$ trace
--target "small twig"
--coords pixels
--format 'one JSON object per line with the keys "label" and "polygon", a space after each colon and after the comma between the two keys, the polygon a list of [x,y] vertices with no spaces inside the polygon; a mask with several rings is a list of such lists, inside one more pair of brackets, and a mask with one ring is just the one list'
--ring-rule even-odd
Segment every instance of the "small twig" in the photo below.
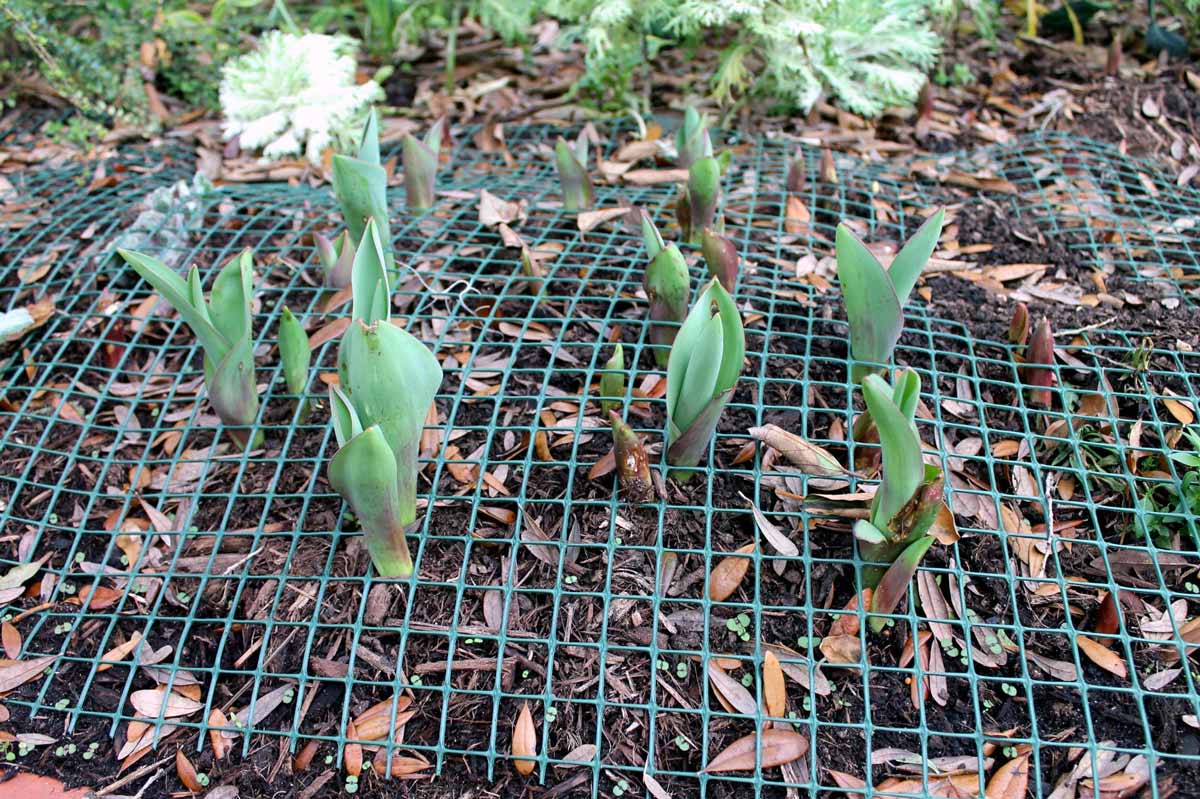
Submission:
{"label": "small twig", "polygon": [[1064,336],[1071,336],[1097,329],[1111,324],[1119,317],[1115,316],[1105,320],[1083,327],[1071,330],[1054,332],[1055,337]]}
{"label": "small twig", "polygon": [[151,771],[164,765],[175,758],[173,754],[155,762],[147,765],[129,774],[106,787],[95,792],[95,796],[103,796],[113,793],[118,789]]}

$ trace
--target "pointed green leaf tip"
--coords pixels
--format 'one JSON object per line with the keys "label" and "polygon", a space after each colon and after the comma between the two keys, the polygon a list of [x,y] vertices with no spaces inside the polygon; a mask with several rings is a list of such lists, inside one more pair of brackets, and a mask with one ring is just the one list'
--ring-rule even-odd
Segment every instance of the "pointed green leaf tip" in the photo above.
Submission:
{"label": "pointed green leaf tip", "polygon": [[844,224],[838,226],[836,237],[837,271],[850,328],[851,354],[854,360],[853,379],[859,383],[864,375],[881,371],[889,363],[903,327],[902,308],[938,242],[944,219],[944,209],[940,209],[923,224],[895,257],[889,270],[885,270],[863,242]]}
{"label": "pointed green leaf tip", "polygon": [[587,143],[585,134],[581,133],[574,148],[560,137],[555,146],[555,161],[560,181],[563,197],[564,209],[569,212],[577,212],[590,209],[593,204],[593,189],[587,169]]}
{"label": "pointed green leaf tip", "polygon": [[[870,522],[880,530],[892,531],[895,518],[915,494],[923,481],[925,471],[921,453],[921,444],[910,415],[906,415],[894,402],[893,392],[879,375],[868,375],[863,380],[862,389],[868,410],[877,427],[882,455],[882,483],[873,501]],[[916,380],[919,391],[919,378],[909,369],[902,379],[909,381]],[[905,394],[914,393],[906,389]]]}
{"label": "pointed green leaf tip", "polygon": [[671,350],[667,369],[668,461],[672,466],[695,466],[711,439],[724,406],[731,397],[743,362],[745,349],[744,334],[740,315],[732,299],[717,280],[712,280],[704,289],[679,330]]}
{"label": "pointed green leaf tip", "polygon": [[445,122],[444,118],[438,120],[429,131],[423,141],[409,134],[404,137],[402,155],[407,203],[409,210],[423,211],[432,207],[435,199],[436,181],[441,141]]}
{"label": "pointed green leaf tip", "polygon": [[693,107],[688,106],[685,113],[682,127],[677,131],[675,143],[678,157],[677,164],[679,168],[686,169],[698,160],[713,155],[712,146],[706,123],[702,115]]}
{"label": "pointed green leaf tip", "polygon": [[618,342],[615,346],[611,358],[604,364],[605,371],[600,380],[600,392],[602,396],[601,405],[602,411],[607,412],[618,409],[622,404],[625,392],[625,364],[622,344]]}
{"label": "pointed green leaf tip", "polygon": [[308,336],[301,323],[288,308],[284,306],[279,324],[278,344],[286,383],[289,394],[302,395],[307,387],[311,355]]}
{"label": "pointed green leaf tip", "polygon": [[352,296],[352,319],[364,321],[368,325],[389,318],[390,304],[389,285],[382,245],[374,219],[369,219],[364,230],[364,238],[356,252],[351,274]]}
{"label": "pointed green leaf tip", "polygon": [[380,229],[380,239],[386,243],[385,260],[390,272],[392,260],[386,191],[388,175],[379,162],[379,146],[375,114],[371,112],[365,125],[358,157],[337,154],[333,156],[331,182],[354,248],[359,247],[367,220],[373,218]]}

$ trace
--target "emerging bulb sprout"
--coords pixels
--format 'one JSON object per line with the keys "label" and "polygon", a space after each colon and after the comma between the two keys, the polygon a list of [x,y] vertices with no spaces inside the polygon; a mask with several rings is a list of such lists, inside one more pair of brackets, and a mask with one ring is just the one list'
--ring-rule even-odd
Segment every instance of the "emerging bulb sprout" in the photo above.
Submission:
{"label": "emerging bulb sprout", "polygon": [[445,125],[445,117],[436,121],[421,141],[409,133],[404,137],[402,155],[407,203],[408,210],[419,211],[428,210],[433,206],[440,149]]}
{"label": "emerging bulb sprout", "polygon": [[577,212],[590,209],[593,205],[593,189],[588,171],[589,151],[587,131],[580,132],[574,144],[570,144],[561,137],[557,140],[555,148],[555,161],[562,190],[564,209],[569,212]]}
{"label": "emerging bulb sprout", "polygon": [[865,375],[882,372],[890,362],[903,327],[903,306],[938,242],[944,217],[944,209],[940,209],[926,220],[895,257],[887,270],[857,236],[844,223],[838,226],[836,236],[837,271],[850,328],[850,346],[852,361],[852,380],[860,383]]}
{"label": "emerging bulb sprout", "polygon": [[262,440],[261,431],[252,437],[250,429],[257,419],[259,404],[254,370],[251,313],[253,264],[250,250],[243,251],[223,267],[214,281],[209,299],[205,300],[198,269],[193,265],[186,282],[170,268],[152,256],[118,248],[118,254],[170,304],[188,325],[205,352],[204,370],[210,403],[236,443],[244,449],[258,446]]}
{"label": "emerging bulb sprout", "polygon": [[[706,453],[723,409],[732,397],[742,366],[745,349],[744,332],[740,315],[732,299],[715,278],[705,286],[679,330],[671,349],[667,369],[667,462],[674,467],[696,467]],[[681,468],[672,473],[678,479],[687,479],[694,472]]]}
{"label": "emerging bulb sprout", "polygon": [[419,446],[425,420],[441,382],[443,372],[435,356],[414,336],[389,321],[389,290],[381,242],[373,220],[369,220],[354,263],[352,320],[342,339],[338,355],[339,386],[331,391],[330,399],[339,449],[328,467],[331,486],[347,501],[360,521],[372,560],[381,577],[411,577],[413,566],[405,536],[415,529]]}
{"label": "emerging bulb sprout", "polygon": [[639,209],[643,239],[650,261],[644,273],[643,287],[649,301],[650,339],[655,346],[654,355],[660,368],[665,368],[669,358],[669,347],[675,339],[679,325],[687,317],[690,280],[687,262],[675,243],[666,244],[645,209]]}

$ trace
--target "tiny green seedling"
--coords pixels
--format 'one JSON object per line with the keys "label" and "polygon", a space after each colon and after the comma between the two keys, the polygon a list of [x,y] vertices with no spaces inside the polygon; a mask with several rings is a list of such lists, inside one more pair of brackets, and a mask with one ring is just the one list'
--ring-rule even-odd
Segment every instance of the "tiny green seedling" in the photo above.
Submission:
{"label": "tiny green seedling", "polygon": [[[714,279],[705,287],[679,330],[671,349],[667,369],[667,462],[673,467],[694,467],[707,451],[723,409],[732,397],[743,363],[745,348],[744,332],[740,314],[728,292]],[[672,475],[678,479],[686,479],[695,473],[685,468],[677,468]]]}
{"label": "tiny green seedling", "polygon": [[903,307],[939,240],[944,218],[944,209],[940,209],[926,220],[895,257],[887,270],[845,223],[838,226],[836,234],[836,251],[837,271],[850,328],[850,345],[852,361],[852,380],[857,383],[868,374],[879,374],[890,364],[893,351],[903,328]]}
{"label": "tiny green seedling", "polygon": [[405,536],[416,523],[416,492],[419,444],[424,421],[443,377],[437,358],[411,334],[389,322],[389,294],[382,247],[373,221],[369,221],[355,259],[352,322],[343,336],[338,355],[339,386],[330,387],[331,412],[339,448],[329,466],[330,485],[345,498],[361,524],[372,560],[381,576],[406,578],[414,571]]}
{"label": "tiny green seedling", "polygon": [[680,325],[687,316],[690,287],[690,279],[687,262],[676,244],[666,244],[645,209],[639,209],[640,221],[643,240],[650,261],[644,273],[643,286],[649,302],[650,340],[656,347],[654,354],[659,367],[666,368],[669,358],[669,348],[675,339]]}
{"label": "tiny green seedling", "polygon": [[[890,614],[906,594],[920,562],[935,540],[929,532],[942,507],[944,484],[940,467],[926,465],[922,459],[921,443],[913,420],[920,390],[920,379],[913,370],[905,370],[897,379],[893,389],[878,375],[866,375],[861,387],[867,406],[877,426],[882,458],[881,483],[872,501],[869,518],[857,520],[853,531],[861,545],[861,554],[865,561],[890,564],[880,577],[877,569],[869,570],[864,582],[875,585],[870,608],[874,613]],[[876,633],[884,627],[888,619],[872,615],[868,620]]]}
{"label": "tiny green seedling", "polygon": [[410,134],[404,137],[402,154],[407,205],[409,210],[422,211],[430,209],[434,202],[439,154],[446,123],[444,117],[435,122],[422,141]]}
{"label": "tiny green seedling", "polygon": [[256,447],[263,441],[261,431],[252,437],[250,429],[257,419],[259,406],[254,368],[251,320],[252,283],[253,264],[250,251],[246,250],[232,259],[217,275],[207,302],[204,297],[198,268],[193,265],[186,282],[170,268],[157,259],[141,253],[119,249],[118,254],[170,304],[189,326],[205,352],[204,371],[210,402],[235,442],[244,449]]}
{"label": "tiny green seedling", "polygon": [[581,131],[573,144],[560,137],[555,144],[555,162],[561,185],[564,211],[577,212],[591,209],[594,203],[593,189],[588,171],[589,153],[589,144],[586,129]]}

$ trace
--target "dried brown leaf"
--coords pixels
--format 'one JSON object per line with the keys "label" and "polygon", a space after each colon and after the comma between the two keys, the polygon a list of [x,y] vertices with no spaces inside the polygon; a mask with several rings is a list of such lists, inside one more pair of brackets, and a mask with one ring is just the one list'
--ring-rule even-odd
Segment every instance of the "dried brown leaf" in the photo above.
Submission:
{"label": "dried brown leaf", "polygon": [[164,687],[158,688],[135,691],[130,696],[130,702],[139,714],[148,718],[157,719],[160,715],[165,718],[171,718],[189,715],[202,709],[204,704],[173,691],[169,691]]}
{"label": "dried brown leaf", "polygon": [[756,769],[756,760],[761,759],[761,768],[771,768],[795,761],[804,756],[808,751],[809,743],[807,738],[791,730],[771,728],[763,731],[761,735],[752,733],[736,740],[712,759],[704,770],[708,773],[721,773],[733,771],[751,771]]}
{"label": "dried brown leaf", "polygon": [[1096,641],[1083,634],[1077,634],[1076,641],[1078,648],[1094,663],[1109,672],[1124,679],[1128,676],[1127,668],[1124,660],[1114,652]]}
{"label": "dried brown leaf", "polygon": [[737,549],[738,554],[722,558],[713,568],[709,576],[708,585],[708,594],[711,601],[721,602],[727,599],[735,592],[747,573],[751,560],[748,556],[755,551],[756,544],[752,543]]}
{"label": "dried brown leaf", "polygon": [[768,650],[765,654],[762,669],[762,688],[767,714],[772,717],[783,718],[786,712],[786,686],[782,668],[778,659],[774,653]]}
{"label": "dried brown leaf", "polygon": [[1023,755],[1007,762],[999,767],[987,783],[985,794],[986,799],[1026,799],[1029,774],[1029,755]]}
{"label": "dried brown leaf", "polygon": [[177,749],[175,759],[175,763],[178,777],[187,790],[194,793],[198,793],[202,791],[203,787],[198,778],[197,771],[191,762],[184,754],[181,749]]}
{"label": "dried brown leaf", "polygon": [[2,643],[5,654],[9,659],[16,660],[20,655],[22,643],[22,637],[16,626],[7,621],[0,625],[0,641]]}
{"label": "dried brown leaf", "polygon": [[15,689],[37,676],[45,668],[56,660],[56,656],[47,656],[25,661],[20,661],[0,667],[0,693],[4,693]]}
{"label": "dried brown leaf", "polygon": [[753,716],[757,710],[757,704],[754,698],[741,682],[732,678],[719,666],[715,660],[709,660],[707,667],[708,676],[714,688],[736,712],[746,715]]}
{"label": "dried brown leaf", "polygon": [[512,754],[514,758],[513,767],[521,776],[527,776],[533,773],[536,765],[537,748],[536,731],[528,702],[524,702],[513,728],[512,737]]}

